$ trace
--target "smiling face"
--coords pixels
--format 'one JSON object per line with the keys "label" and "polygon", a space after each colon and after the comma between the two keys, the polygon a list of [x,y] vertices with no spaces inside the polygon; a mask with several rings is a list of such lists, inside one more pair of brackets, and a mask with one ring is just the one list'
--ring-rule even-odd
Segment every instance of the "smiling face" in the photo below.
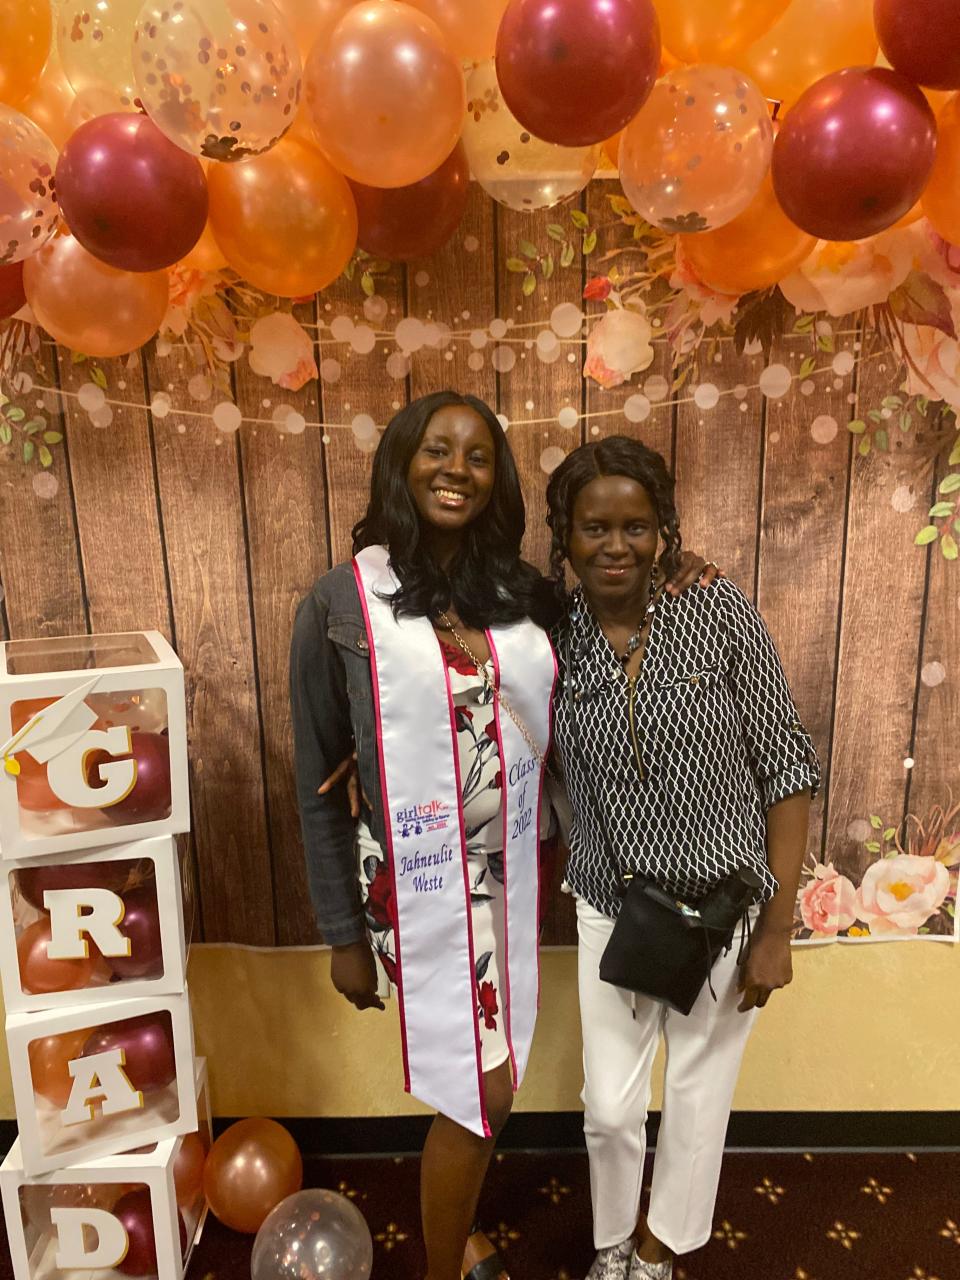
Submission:
{"label": "smiling face", "polygon": [[624,475],[601,476],[587,484],[578,492],[574,501],[567,552],[572,568],[582,583],[591,603],[621,605],[633,598],[643,600],[659,545],[658,519],[655,506],[646,489],[637,481]]}
{"label": "smiling face", "polygon": [[422,521],[436,531],[449,535],[457,535],[478,518],[490,501],[494,486],[495,460],[494,442],[487,424],[477,411],[466,405],[446,405],[430,418],[420,443],[409,464],[407,478],[409,490]]}

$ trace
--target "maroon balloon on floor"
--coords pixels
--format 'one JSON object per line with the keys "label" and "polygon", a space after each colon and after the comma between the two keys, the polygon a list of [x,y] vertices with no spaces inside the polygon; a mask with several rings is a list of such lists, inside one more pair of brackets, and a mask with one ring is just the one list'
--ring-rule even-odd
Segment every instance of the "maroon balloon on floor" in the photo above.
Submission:
{"label": "maroon balloon on floor", "polygon": [[107,1024],[95,1030],[84,1045],[83,1056],[90,1056],[119,1048],[123,1050],[125,1059],[124,1070],[133,1087],[144,1092],[152,1092],[164,1088],[174,1080],[176,1073],[172,1028],[169,1013],[152,1013]]}
{"label": "maroon balloon on floor", "polygon": [[25,304],[26,300],[23,284],[23,261],[0,265],[0,320],[6,319],[14,315]]}
{"label": "maroon balloon on floor", "polygon": [[[125,798],[103,809],[103,813],[116,825],[157,821],[169,815],[171,804],[169,749],[167,737],[162,734],[134,731],[131,735],[132,754],[138,764],[135,785]],[[98,784],[98,765],[114,758],[99,750],[90,753],[87,763],[88,782],[94,787]]]}
{"label": "maroon balloon on floor", "polygon": [[773,147],[772,176],[776,196],[788,218],[803,230],[822,239],[847,241],[865,238],[888,228],[914,206],[929,179],[936,148],[936,119],[921,90],[900,73],[884,68],[849,68],[823,77],[803,94],[784,119]]}
{"label": "maroon balloon on floor", "polygon": [[912,80],[929,88],[944,90],[960,89],[960,6],[956,0],[874,0],[874,26],[883,52],[892,66]]}
{"label": "maroon balloon on floor", "polygon": [[195,246],[205,227],[208,209],[206,178],[198,160],[175,145],[144,114],[112,113],[89,120],[73,133],[63,148],[56,171],[56,189],[61,213],[77,240],[95,257],[117,269],[139,272],[156,271],[176,263]]}
{"label": "maroon balloon on floor", "polygon": [[132,890],[123,895],[124,917],[119,926],[120,932],[131,941],[131,955],[123,957],[105,957],[112,972],[122,979],[150,979],[159,977],[163,974],[162,940],[159,911],[156,892],[153,888],[145,887]]}
{"label": "maroon balloon on floor", "polygon": [[[145,1189],[129,1192],[121,1197],[112,1210],[113,1215],[121,1222],[128,1236],[128,1249],[122,1261],[117,1264],[117,1269],[125,1275],[140,1276],[157,1274],[157,1252],[150,1192]],[[187,1245],[187,1233],[182,1215],[178,1214],[181,1257],[185,1256]]]}
{"label": "maroon balloon on floor", "polygon": [[619,131],[636,115],[651,92],[658,73],[661,49],[659,24],[652,0],[531,0],[509,0],[498,31],[496,54],[497,77],[505,102],[521,124],[538,138],[565,146],[585,146],[599,143]]}
{"label": "maroon balloon on floor", "polygon": [[453,235],[462,218],[469,192],[469,165],[462,145],[459,141],[448,159],[433,173],[415,184],[399,188],[383,189],[350,182],[358,213],[358,246],[375,257],[402,262],[430,257]]}
{"label": "maroon balloon on floor", "polygon": [[45,906],[43,896],[46,890],[100,888],[119,892],[126,884],[133,862],[128,859],[109,862],[91,862],[50,865],[43,864],[22,868],[16,872],[17,885],[20,893],[33,907],[43,910]]}

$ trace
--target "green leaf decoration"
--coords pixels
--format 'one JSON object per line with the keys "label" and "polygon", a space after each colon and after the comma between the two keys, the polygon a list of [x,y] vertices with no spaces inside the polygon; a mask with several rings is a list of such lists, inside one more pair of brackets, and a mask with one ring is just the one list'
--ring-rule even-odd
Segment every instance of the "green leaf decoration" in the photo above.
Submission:
{"label": "green leaf decoration", "polygon": [[874,829],[879,830],[883,827],[882,819],[877,815],[870,815],[870,824]]}
{"label": "green leaf decoration", "polygon": [[826,353],[833,353],[835,350],[835,343],[832,334],[821,334],[817,336],[817,348]]}
{"label": "green leaf decoration", "polygon": [[938,502],[931,507],[928,513],[930,517],[946,517],[952,515],[954,508],[954,504],[949,502]]}
{"label": "green leaf decoration", "polygon": [[960,437],[959,436],[948,458],[948,465],[956,465],[960,464]]}
{"label": "green leaf decoration", "polygon": [[887,429],[881,428],[874,433],[874,444],[876,448],[882,451],[887,451],[889,448],[889,439]]}
{"label": "green leaf decoration", "polygon": [[84,354],[77,352],[71,352],[71,363],[74,365],[85,363],[88,357]]}
{"label": "green leaf decoration", "polygon": [[865,848],[872,853],[878,853],[881,851],[881,847],[879,843],[875,841],[865,842]]}
{"label": "green leaf decoration", "polygon": [[527,272],[528,266],[521,258],[511,257],[506,260],[506,267],[509,272],[521,274]]}
{"label": "green leaf decoration", "polygon": [[589,220],[586,214],[582,211],[578,209],[574,209],[570,211],[570,219],[576,227],[581,230],[586,230],[589,225]]}
{"label": "green leaf decoration", "polygon": [[899,423],[901,431],[905,432],[909,431],[912,425],[912,413],[905,411],[900,414]]}
{"label": "green leaf decoration", "polygon": [[862,435],[866,430],[866,424],[864,420],[860,419],[856,419],[848,422],[848,430],[855,435]]}
{"label": "green leaf decoration", "polygon": [[944,533],[941,538],[940,547],[943,557],[949,561],[955,561],[958,557],[958,544],[952,534],[948,533]]}
{"label": "green leaf decoration", "polygon": [[903,402],[900,396],[894,395],[889,395],[884,397],[881,403],[884,408],[896,409],[901,407]]}
{"label": "green leaf decoration", "polygon": [[939,535],[939,530],[937,526],[933,525],[928,525],[921,529],[915,537],[914,541],[915,545],[920,546],[928,545],[936,540]]}
{"label": "green leaf decoration", "polygon": [[5,422],[0,420],[0,444],[9,445],[12,440],[12,428]]}
{"label": "green leaf decoration", "polygon": [[559,224],[554,223],[547,225],[546,231],[549,238],[557,242],[562,243],[566,238],[566,233],[563,227]]}
{"label": "green leaf decoration", "polygon": [[574,260],[575,252],[573,245],[568,241],[563,247],[560,258],[560,264],[562,268],[566,268],[570,267]]}
{"label": "green leaf decoration", "polygon": [[24,463],[29,463],[33,458],[35,450],[35,446],[32,439],[28,439],[23,442],[22,449],[22,455]]}
{"label": "green leaf decoration", "polygon": [[582,248],[583,254],[586,256],[590,255],[595,249],[597,244],[597,231],[593,228],[584,238]]}
{"label": "green leaf decoration", "polygon": [[815,317],[812,313],[806,313],[797,317],[796,321],[793,327],[793,332],[800,334],[809,332],[813,329]]}
{"label": "green leaf decoration", "polygon": [[882,421],[882,415],[880,411],[872,408],[867,415],[868,419],[875,423]]}
{"label": "green leaf decoration", "polygon": [[893,839],[896,833],[895,827],[889,827],[884,830],[883,835],[884,841],[889,841]]}
{"label": "green leaf decoration", "polygon": [[375,284],[372,274],[368,271],[363,271],[361,278],[361,288],[364,294],[368,297],[372,297],[375,293]]}
{"label": "green leaf decoration", "polygon": [[633,213],[632,207],[627,199],[621,195],[611,195],[607,197],[612,212],[619,216],[627,216]]}
{"label": "green leaf decoration", "polygon": [[924,273],[914,269],[902,284],[889,295],[888,304],[895,317],[903,323],[933,327],[951,338],[957,338],[949,300],[943,287]]}
{"label": "green leaf decoration", "polygon": [[48,430],[43,433],[43,441],[48,444],[57,444],[61,442],[63,438],[62,433],[54,430]]}
{"label": "green leaf decoration", "polygon": [[541,263],[541,267],[544,280],[549,280],[554,273],[555,265],[553,254],[548,254]]}
{"label": "green leaf decoration", "polygon": [[47,445],[41,444],[38,450],[38,455],[41,463],[44,468],[51,466],[53,460],[52,455]]}
{"label": "green leaf decoration", "polygon": [[954,472],[946,476],[939,486],[938,491],[942,493],[947,494],[960,490],[960,472]]}
{"label": "green leaf decoration", "polygon": [[857,451],[860,456],[864,457],[868,456],[871,450],[871,442],[868,436],[864,436],[859,442]]}
{"label": "green leaf decoration", "polygon": [[523,295],[528,297],[534,293],[537,284],[536,277],[533,273],[528,273],[524,278],[521,286]]}
{"label": "green leaf decoration", "polygon": [[25,413],[23,409],[18,406],[12,406],[6,410],[5,415],[8,421],[15,423],[21,422],[25,417]]}
{"label": "green leaf decoration", "polygon": [[798,372],[798,379],[806,379],[814,370],[816,366],[815,357],[809,356],[803,360]]}
{"label": "green leaf decoration", "polygon": [[93,382],[105,392],[108,388],[108,382],[105,374],[101,368],[97,365],[93,364],[90,369],[90,377]]}
{"label": "green leaf decoration", "polygon": [[43,424],[42,420],[33,419],[24,424],[21,429],[23,433],[28,436],[35,434],[42,426]]}
{"label": "green leaf decoration", "polygon": [[536,260],[539,256],[537,248],[530,241],[522,239],[519,243],[519,251],[525,257],[532,260]]}

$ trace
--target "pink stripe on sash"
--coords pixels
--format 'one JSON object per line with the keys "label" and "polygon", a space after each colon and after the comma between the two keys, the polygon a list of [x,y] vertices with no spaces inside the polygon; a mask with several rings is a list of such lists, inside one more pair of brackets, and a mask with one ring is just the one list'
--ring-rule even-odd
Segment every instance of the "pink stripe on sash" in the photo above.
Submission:
{"label": "pink stripe on sash", "polygon": [[[542,878],[540,852],[542,798],[546,775],[546,763],[540,773],[537,810],[537,910],[538,938],[542,919],[541,906]],[[553,702],[558,676],[558,664],[555,651],[548,638],[548,645],[553,666],[553,675],[550,693],[550,710],[548,726],[548,738],[544,756],[545,763],[548,759],[552,750],[554,721],[553,712]],[[541,982],[541,974],[540,945],[537,949],[537,1007],[540,1008]]]}
{"label": "pink stripe on sash", "polygon": [[[392,825],[389,819],[390,807],[387,792],[382,736],[377,732],[376,737],[382,796],[389,863],[394,902],[394,936],[396,959],[396,979],[399,1007],[405,1092],[410,1093],[411,1089],[403,992],[398,900],[392,832]],[[380,723],[381,717],[375,646],[365,595],[364,587],[357,564],[353,561],[352,566],[356,582],[369,645],[372,671],[372,686],[376,723]]]}
{"label": "pink stripe on sash", "polygon": [[[505,1035],[509,1052],[514,1092],[518,1089],[518,1071],[512,1036],[511,1017],[512,1005],[510,989],[509,897],[508,819],[506,758],[501,728],[499,699],[495,697],[493,703],[494,720],[501,770],[501,794],[503,881],[504,980],[505,994],[503,1015]],[[498,656],[490,630],[485,632],[494,668],[496,688],[500,690],[501,676]]]}

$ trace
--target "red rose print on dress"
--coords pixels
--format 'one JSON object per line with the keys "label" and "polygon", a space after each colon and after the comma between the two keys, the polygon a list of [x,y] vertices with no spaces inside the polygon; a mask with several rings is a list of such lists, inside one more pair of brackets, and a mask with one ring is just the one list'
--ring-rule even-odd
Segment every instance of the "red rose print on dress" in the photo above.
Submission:
{"label": "red rose print on dress", "polygon": [[477,676],[476,666],[456,645],[441,638],[444,659],[448,667],[462,675],[471,676]]}
{"label": "red rose print on dress", "polygon": [[499,1011],[496,988],[492,982],[484,981],[478,984],[478,994],[479,1014],[483,1017],[485,1029],[492,1030],[497,1030],[496,1015]]}
{"label": "red rose print on dress", "polygon": [[377,860],[375,873],[369,882],[365,907],[368,924],[375,932],[395,928],[396,918],[392,879],[386,862]]}

